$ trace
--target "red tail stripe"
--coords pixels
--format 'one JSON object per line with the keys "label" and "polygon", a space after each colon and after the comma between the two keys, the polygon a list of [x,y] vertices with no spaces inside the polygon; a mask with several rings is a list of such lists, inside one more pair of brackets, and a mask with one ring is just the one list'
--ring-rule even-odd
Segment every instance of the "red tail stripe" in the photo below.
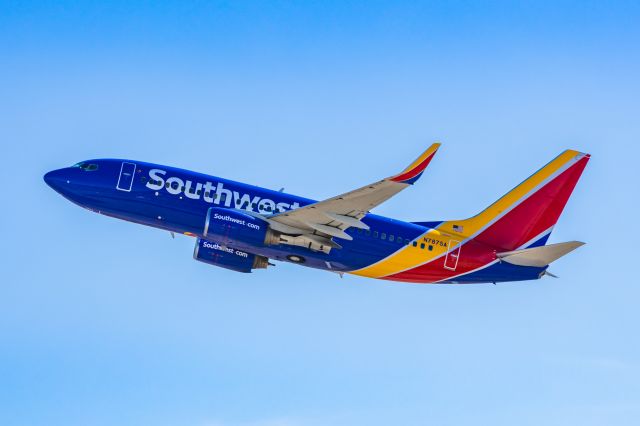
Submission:
{"label": "red tail stripe", "polygon": [[476,237],[475,240],[506,251],[515,249],[551,227],[556,223],[588,161],[588,157],[584,157],[536,192]]}
{"label": "red tail stripe", "polygon": [[392,181],[397,182],[402,182],[413,178],[424,171],[431,161],[435,155],[435,151],[430,155],[421,163],[413,169],[406,172],[391,179]]}

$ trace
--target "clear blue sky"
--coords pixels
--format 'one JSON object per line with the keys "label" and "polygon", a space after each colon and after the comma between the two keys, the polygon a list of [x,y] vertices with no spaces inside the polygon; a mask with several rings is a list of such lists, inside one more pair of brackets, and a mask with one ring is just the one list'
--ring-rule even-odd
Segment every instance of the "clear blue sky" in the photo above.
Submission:
{"label": "clear blue sky", "polygon": [[[331,425],[636,425],[640,415],[640,375],[638,250],[640,103],[640,5],[637,1],[415,2],[350,1],[320,2],[49,2],[20,1],[0,5],[0,133],[2,190],[0,267],[0,425],[318,426]],[[122,157],[174,165],[316,198],[331,196],[398,171],[436,139],[444,145],[419,183],[375,211],[407,220],[438,220],[469,216],[495,199],[567,147],[590,152],[593,157],[550,241],[582,240],[589,243],[550,268],[561,279],[493,286],[419,286],[339,276],[285,264],[246,276],[192,261],[193,240],[96,215],[74,206],[49,189],[41,179],[46,171],[93,157]]]}

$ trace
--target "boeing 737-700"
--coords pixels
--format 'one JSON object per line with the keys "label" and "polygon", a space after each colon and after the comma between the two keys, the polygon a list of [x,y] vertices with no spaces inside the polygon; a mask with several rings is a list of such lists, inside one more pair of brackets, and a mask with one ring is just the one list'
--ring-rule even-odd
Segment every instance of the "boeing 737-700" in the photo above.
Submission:
{"label": "boeing 737-700", "polygon": [[342,274],[346,273],[387,280],[417,283],[490,283],[538,279],[547,274],[549,264],[584,243],[574,241],[547,245],[549,236],[591,156],[572,150],[565,151],[486,209],[469,219],[422,222],[409,222],[372,214],[371,210],[406,188],[416,183],[441,145],[433,144],[402,172],[352,191],[322,201],[318,201],[191,171],[133,160],[111,159],[88,160],[45,174],[44,179],[49,186],[74,203],[97,213],[197,238],[193,257],[198,261],[239,272],[249,272],[272,265],[271,260],[283,261]]}

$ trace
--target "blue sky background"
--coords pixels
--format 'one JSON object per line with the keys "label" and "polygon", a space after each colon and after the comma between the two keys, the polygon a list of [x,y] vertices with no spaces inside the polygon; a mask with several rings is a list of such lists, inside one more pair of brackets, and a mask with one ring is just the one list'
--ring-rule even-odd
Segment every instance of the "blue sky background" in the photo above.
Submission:
{"label": "blue sky background", "polygon": [[[131,425],[256,426],[376,425],[635,425],[640,417],[640,360],[637,263],[640,112],[640,4],[634,1],[416,2],[347,1],[305,2],[65,2],[0,2],[0,132],[2,193],[0,262],[0,425]],[[419,183],[375,211],[407,220],[434,220],[467,217],[487,205],[567,147],[590,152],[593,157],[550,241],[580,239],[589,244],[551,266],[560,279],[514,284],[467,286],[418,286],[339,276],[285,264],[246,276],[192,261],[193,240],[92,214],[74,206],[49,189],[42,180],[44,172],[93,157],[124,157],[178,166],[321,199],[400,171],[435,139],[444,145]]]}

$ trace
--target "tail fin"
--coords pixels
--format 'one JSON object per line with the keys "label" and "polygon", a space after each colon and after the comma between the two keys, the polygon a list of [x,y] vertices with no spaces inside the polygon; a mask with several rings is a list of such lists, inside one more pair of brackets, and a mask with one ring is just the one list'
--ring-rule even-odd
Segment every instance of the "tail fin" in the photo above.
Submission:
{"label": "tail fin", "polygon": [[558,219],[589,159],[590,155],[571,150],[567,150],[479,214],[469,219],[443,222],[437,229],[453,234],[468,238],[472,237],[478,241],[506,251],[544,245],[553,227]]}

